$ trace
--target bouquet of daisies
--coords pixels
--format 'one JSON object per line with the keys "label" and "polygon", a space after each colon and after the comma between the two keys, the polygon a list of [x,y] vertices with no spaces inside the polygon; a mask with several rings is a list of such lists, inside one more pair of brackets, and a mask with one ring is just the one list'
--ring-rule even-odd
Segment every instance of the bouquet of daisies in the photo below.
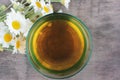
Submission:
{"label": "bouquet of daisies", "polygon": [[0,51],[7,50],[13,51],[13,55],[15,53],[19,53],[23,54],[25,53],[26,45],[26,37],[28,33],[29,30],[35,21],[39,18],[43,16],[54,12],[53,10],[53,6],[52,6],[51,2],[59,2],[65,6],[67,8],[68,8],[70,0],[23,0],[20,2],[16,0],[10,0],[11,2],[11,4],[7,7],[4,5],[0,4]]}

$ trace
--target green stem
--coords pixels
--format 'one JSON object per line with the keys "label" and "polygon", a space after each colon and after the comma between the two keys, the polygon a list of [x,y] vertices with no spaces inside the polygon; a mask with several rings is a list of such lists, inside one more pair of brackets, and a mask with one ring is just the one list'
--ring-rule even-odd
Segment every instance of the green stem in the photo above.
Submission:
{"label": "green stem", "polygon": [[4,15],[0,17],[0,22],[5,20],[6,19],[6,15]]}
{"label": "green stem", "polygon": [[13,51],[13,49],[5,48],[6,49],[2,49],[8,51]]}
{"label": "green stem", "polygon": [[10,4],[6,9],[1,12],[0,13],[0,14],[8,10],[13,4]]}
{"label": "green stem", "polygon": [[24,14],[26,18],[30,18],[32,14],[33,16],[34,12],[32,8],[31,10],[28,11]]}
{"label": "green stem", "polygon": [[21,2],[21,5],[24,1],[25,0],[21,0],[20,4]]}
{"label": "green stem", "polygon": [[0,44],[0,52],[3,51],[2,44]]}
{"label": "green stem", "polygon": [[0,19],[2,19],[6,17],[6,15],[2,15],[1,17],[0,15]]}
{"label": "green stem", "polygon": [[31,9],[33,8],[31,7],[25,7],[27,8],[24,13],[26,15],[30,10]]}

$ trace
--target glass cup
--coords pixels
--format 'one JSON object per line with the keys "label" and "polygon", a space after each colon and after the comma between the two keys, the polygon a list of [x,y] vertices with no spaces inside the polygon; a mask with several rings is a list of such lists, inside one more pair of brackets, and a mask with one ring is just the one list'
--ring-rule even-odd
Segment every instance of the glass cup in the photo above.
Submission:
{"label": "glass cup", "polygon": [[27,37],[26,44],[27,58],[28,56],[29,61],[36,70],[40,73],[47,77],[57,79],[62,79],[70,77],[81,71],[86,65],[90,57],[92,49],[92,40],[91,35],[89,30],[81,20],[69,14],[61,13],[54,13],[50,14],[38,19],[33,25],[30,30]]}

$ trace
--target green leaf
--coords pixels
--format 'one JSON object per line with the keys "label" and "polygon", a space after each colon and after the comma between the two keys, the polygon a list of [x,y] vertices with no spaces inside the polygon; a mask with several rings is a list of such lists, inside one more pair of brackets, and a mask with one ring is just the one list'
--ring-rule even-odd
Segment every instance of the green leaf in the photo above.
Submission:
{"label": "green leaf", "polygon": [[4,5],[0,5],[0,22],[4,21],[6,18],[6,12],[5,14],[6,6]]}

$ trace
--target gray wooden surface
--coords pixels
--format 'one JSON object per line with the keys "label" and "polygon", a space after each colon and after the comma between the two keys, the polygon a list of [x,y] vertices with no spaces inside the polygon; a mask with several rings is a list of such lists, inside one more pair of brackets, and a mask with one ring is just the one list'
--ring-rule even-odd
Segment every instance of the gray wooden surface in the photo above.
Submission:
{"label": "gray wooden surface", "polygon": [[[64,80],[120,80],[120,0],[72,0],[72,2],[70,4],[70,10],[66,11],[66,10],[63,11],[72,14],[76,16],[86,23],[86,24],[90,29],[92,33],[93,37],[93,43],[94,47],[93,51],[92,56],[88,64],[81,72],[74,76]],[[0,52],[0,80],[51,80],[41,75],[33,69],[28,61],[26,56],[18,54],[12,55],[11,52],[6,51],[4,52]],[[0,0],[0,3],[7,3],[8,0]]]}

